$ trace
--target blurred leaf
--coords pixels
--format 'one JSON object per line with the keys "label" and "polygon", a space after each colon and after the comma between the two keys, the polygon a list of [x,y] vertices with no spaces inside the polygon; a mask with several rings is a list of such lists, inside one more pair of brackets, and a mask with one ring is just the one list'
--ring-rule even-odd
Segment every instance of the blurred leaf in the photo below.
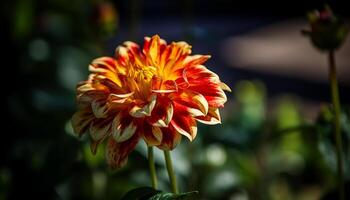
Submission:
{"label": "blurred leaf", "polygon": [[157,194],[156,195],[148,199],[149,200],[190,200],[197,199],[194,197],[197,197],[199,193],[198,191],[193,191],[189,192],[180,194],[167,193],[163,193]]}
{"label": "blurred leaf", "polygon": [[32,28],[33,23],[34,7],[34,1],[29,1],[21,0],[23,1],[18,1],[15,10],[14,14],[15,13],[13,22],[14,24],[13,29],[14,35],[21,38],[30,32]]}
{"label": "blurred leaf", "polygon": [[88,143],[86,143],[83,148],[83,152],[84,154],[85,160],[90,167],[95,168],[100,164],[104,162],[105,148],[102,146],[106,144],[100,144],[100,145],[96,153],[96,155],[94,155],[91,153],[90,146]]}
{"label": "blurred leaf", "polygon": [[293,97],[289,96],[285,96],[280,99],[279,100],[277,104],[276,116],[277,126],[279,129],[283,129],[291,127],[299,126],[300,125],[302,120],[300,115],[299,106],[299,101]]}
{"label": "blurred leaf", "polygon": [[151,187],[140,187],[131,190],[124,195],[121,200],[144,200],[148,199],[153,196],[161,192]]}
{"label": "blurred leaf", "polygon": [[235,90],[235,95],[239,104],[240,109],[239,114],[241,124],[246,128],[250,130],[254,129],[259,127],[263,121],[265,117],[265,106],[266,90],[264,84],[257,80],[251,81],[244,80],[237,83]]}

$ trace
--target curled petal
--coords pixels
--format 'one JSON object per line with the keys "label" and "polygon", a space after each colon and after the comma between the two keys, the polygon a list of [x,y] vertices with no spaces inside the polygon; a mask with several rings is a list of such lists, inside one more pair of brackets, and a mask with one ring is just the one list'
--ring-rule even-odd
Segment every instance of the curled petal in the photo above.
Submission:
{"label": "curled petal", "polygon": [[124,113],[118,113],[118,114],[114,119],[112,125],[112,135],[116,142],[123,142],[131,138],[135,133],[137,129],[137,127],[129,116],[123,116]]}
{"label": "curled petal", "polygon": [[205,67],[201,65],[192,66],[178,71],[178,77],[182,72],[182,77],[179,77],[176,81],[180,88],[194,91],[203,95],[208,102],[209,106],[214,107],[223,107],[223,105],[227,100],[226,94],[224,93],[223,88],[226,90],[230,90],[228,86],[222,83],[217,75],[209,70]]}
{"label": "curled petal", "polygon": [[91,108],[87,107],[81,109],[74,114],[71,121],[74,132],[80,137],[86,132],[90,125],[90,124],[94,118],[93,114],[92,113]]}
{"label": "curled petal", "polygon": [[163,135],[161,143],[157,146],[159,148],[163,150],[170,150],[174,149],[181,140],[181,135],[173,126],[169,125],[169,127],[163,128],[161,128],[162,134]]}
{"label": "curled petal", "polygon": [[156,103],[157,96],[156,94],[152,94],[150,98],[149,103],[141,107],[137,105],[134,106],[129,112],[130,115],[136,118],[141,118],[146,116],[150,116],[153,109]]}
{"label": "curled petal", "polygon": [[218,108],[210,107],[207,115],[205,116],[201,116],[194,118],[198,121],[202,123],[212,125],[219,124],[221,123],[221,119],[220,115],[219,110]]}
{"label": "curled petal", "polygon": [[110,106],[106,105],[106,100],[105,100],[95,99],[97,100],[93,100],[91,104],[92,110],[96,118],[103,118],[107,117],[108,109],[109,111],[109,107]]}
{"label": "curled petal", "polygon": [[134,136],[128,140],[127,140],[123,142],[117,142],[113,137],[109,138],[106,148],[106,154],[107,164],[111,167],[109,168],[115,169],[119,168],[125,165],[127,161],[128,157],[128,156],[134,149],[139,140],[139,136],[138,134],[134,134]]}
{"label": "curled petal", "polygon": [[222,82],[220,82],[220,85],[221,89],[226,90],[224,91],[232,92],[232,91],[229,86]]}
{"label": "curled petal", "polygon": [[199,93],[188,90],[185,90],[178,94],[171,95],[171,99],[178,104],[181,104],[177,106],[180,107],[181,105],[181,109],[184,109],[194,117],[207,115],[208,111],[208,103],[205,97]]}
{"label": "curled petal", "polygon": [[77,88],[77,100],[79,104],[82,103],[90,103],[96,99],[102,99],[107,97],[105,96],[109,93],[109,89],[103,85],[101,84],[97,84],[93,83],[90,81],[84,81],[79,84]]}
{"label": "curled petal", "polygon": [[[97,82],[101,85],[102,85],[106,88],[108,88],[108,93],[112,92],[115,93],[126,93],[125,90],[125,84],[123,83],[122,84],[123,87],[120,86],[111,80],[102,76],[97,75],[96,78],[97,79],[96,82]],[[123,82],[123,77],[124,76],[120,76],[120,80]]]}
{"label": "curled petal", "polygon": [[125,103],[128,99],[130,97],[135,93],[133,92],[129,92],[131,93],[121,94],[110,94],[109,96],[109,100],[108,100],[110,103],[121,104]]}
{"label": "curled petal", "polygon": [[190,86],[186,89],[191,90],[197,92],[203,95],[207,101],[209,106],[212,107],[223,107],[224,104],[227,100],[226,94],[224,92],[221,88],[219,84],[203,80],[194,80],[190,81]]}
{"label": "curled petal", "polygon": [[210,82],[219,83],[220,81],[219,76],[205,67],[206,66],[200,65],[196,65],[194,66],[190,66],[183,69],[180,69],[175,72],[175,75],[176,73],[178,77],[176,81],[180,86],[182,83],[183,82],[188,83],[185,85],[189,85],[189,82],[193,81],[191,80],[203,81],[203,85],[204,84],[206,84],[204,82]]}
{"label": "curled petal", "polygon": [[203,80],[214,82],[219,82],[219,76],[213,72],[209,70],[209,69],[202,65],[194,65],[196,66],[191,66],[184,69],[183,74],[183,76],[185,76],[187,80],[195,80],[193,79],[199,80]]}
{"label": "curled petal", "polygon": [[165,98],[167,97],[158,96],[157,103],[151,114],[151,116],[147,118],[147,121],[154,126],[161,127],[168,127],[169,124],[173,116],[174,110],[173,111],[173,106],[170,100],[171,99]]}
{"label": "curled petal", "polygon": [[149,125],[148,123],[144,123],[142,131],[143,131],[143,137],[146,142],[148,146],[153,146],[160,145],[161,141],[162,141],[163,135],[161,128],[154,126]]}
{"label": "curled petal", "polygon": [[96,154],[98,144],[100,143],[106,138],[110,135],[111,131],[111,125],[112,119],[108,118],[110,119],[94,119],[92,123],[90,125],[90,130],[89,130],[92,141],[91,150],[93,154]]}
{"label": "curled petal", "polygon": [[195,119],[189,115],[187,109],[180,105],[181,104],[174,103],[174,110],[176,114],[177,115],[174,115],[172,120],[170,124],[174,127],[176,131],[185,136],[191,141],[196,137],[197,131],[197,127]]}
{"label": "curled petal", "polygon": [[169,93],[176,92],[178,90],[176,82],[172,80],[163,80],[158,76],[154,76],[152,77],[151,88],[152,92],[159,93]]}

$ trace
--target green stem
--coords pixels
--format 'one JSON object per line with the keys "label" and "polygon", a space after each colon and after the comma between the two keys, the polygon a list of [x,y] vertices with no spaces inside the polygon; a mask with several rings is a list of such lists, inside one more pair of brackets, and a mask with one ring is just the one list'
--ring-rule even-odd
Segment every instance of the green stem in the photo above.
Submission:
{"label": "green stem", "polygon": [[344,181],[343,163],[342,154],[342,141],[341,136],[340,115],[340,107],[339,96],[337,79],[336,68],[335,60],[334,51],[331,50],[329,53],[329,76],[331,92],[333,108],[334,110],[334,134],[336,145],[337,164],[338,174],[338,179],[339,199],[341,200],[345,200]]}
{"label": "green stem", "polygon": [[170,152],[166,150],[164,150],[164,153],[166,164],[167,169],[170,181],[171,182],[172,192],[176,194],[178,193],[178,189],[176,179],[173,168]]}
{"label": "green stem", "polygon": [[153,147],[149,146],[148,149],[148,158],[150,174],[151,178],[152,186],[154,189],[157,189],[157,177],[155,168],[153,152]]}

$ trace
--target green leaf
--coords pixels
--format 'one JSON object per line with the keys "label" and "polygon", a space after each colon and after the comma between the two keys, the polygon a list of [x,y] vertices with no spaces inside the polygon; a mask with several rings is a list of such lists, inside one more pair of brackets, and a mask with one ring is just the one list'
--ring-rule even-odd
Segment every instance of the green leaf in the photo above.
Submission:
{"label": "green leaf", "polygon": [[150,187],[140,187],[131,190],[124,195],[121,200],[146,200],[161,192],[162,191],[155,190],[154,188]]}
{"label": "green leaf", "polygon": [[197,197],[199,192],[197,191],[193,191],[189,192],[180,194],[168,193],[160,193],[153,196],[148,199],[149,200],[193,200]]}

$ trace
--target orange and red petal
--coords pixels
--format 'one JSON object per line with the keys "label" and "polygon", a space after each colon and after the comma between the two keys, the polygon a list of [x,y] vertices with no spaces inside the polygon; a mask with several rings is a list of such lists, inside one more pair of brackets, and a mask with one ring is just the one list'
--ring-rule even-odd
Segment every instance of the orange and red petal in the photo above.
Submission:
{"label": "orange and red petal", "polygon": [[178,144],[180,143],[182,136],[172,125],[169,125],[169,126],[165,128],[161,128],[162,134],[162,140],[160,144],[157,147],[163,150],[170,150],[174,149],[177,145]]}
{"label": "orange and red petal", "polygon": [[172,101],[176,102],[178,106],[178,108],[185,109],[190,115],[194,117],[207,115],[208,109],[208,103],[204,96],[200,93],[189,90],[182,90],[181,92],[175,93],[169,95]]}
{"label": "orange and red petal", "polygon": [[155,146],[160,145],[162,141],[163,135],[162,131],[160,127],[153,126],[151,125],[146,121],[145,120],[142,126],[142,134],[143,138],[149,147],[150,146]]}
{"label": "orange and red petal", "polygon": [[227,99],[226,95],[222,89],[221,88],[219,83],[210,82],[210,81],[201,79],[197,79],[189,82],[190,86],[186,89],[191,90],[197,92],[203,95],[207,101],[209,106],[212,107],[223,107],[225,102],[227,101]]}
{"label": "orange and red petal", "polygon": [[117,62],[114,58],[106,57],[103,57],[96,59],[89,65],[89,69],[92,73],[97,75],[96,78],[100,79],[104,79],[104,78],[108,79],[112,81],[120,87],[122,87],[122,84],[120,79],[118,75],[119,75],[119,71],[120,67],[119,67]]}
{"label": "orange and red petal", "polygon": [[176,92],[178,89],[176,82],[172,80],[163,80],[161,77],[157,76],[153,76],[151,82],[151,88],[152,92],[159,93],[169,93]]}
{"label": "orange and red petal", "polygon": [[88,106],[84,107],[86,108],[82,108],[73,115],[71,121],[74,132],[75,133],[80,137],[85,133],[86,133],[89,127],[90,127],[90,123],[93,121],[94,117],[94,116],[90,107]]}
{"label": "orange and red petal", "polygon": [[188,111],[187,107],[184,106],[175,102],[173,103],[174,107],[174,114],[172,119],[170,123],[174,128],[176,131],[185,136],[191,141],[196,137],[197,131],[197,125],[195,120],[190,114]]}
{"label": "orange and red petal", "polygon": [[156,94],[153,94],[149,97],[148,102],[140,104],[141,105],[136,104],[130,109],[129,114],[132,116],[136,118],[142,118],[146,116],[151,116],[152,111],[154,108],[156,104],[157,96]]}
{"label": "orange and red petal", "polygon": [[188,55],[184,61],[184,67],[187,67],[200,65],[206,62],[211,56],[209,55]]}
{"label": "orange and red petal", "polygon": [[126,70],[128,66],[126,65],[129,63],[133,64],[137,66],[144,66],[146,65],[146,61],[145,56],[142,52],[140,48],[137,44],[133,42],[128,41],[123,43],[123,46],[118,47],[116,53],[116,57],[121,59],[120,60],[118,63],[122,63],[122,66],[124,66]]}
{"label": "orange and red petal", "polygon": [[123,110],[124,111],[119,112],[113,120],[111,133],[113,138],[118,142],[123,142],[130,139],[134,134],[136,134],[139,128],[139,125],[137,121],[133,117],[129,115],[127,111]]}
{"label": "orange and red petal", "polygon": [[220,124],[221,123],[221,119],[220,115],[219,110],[218,108],[210,107],[209,106],[208,114],[205,116],[203,116],[195,117],[196,120],[202,123],[210,125]]}
{"label": "orange and red petal", "polygon": [[167,97],[160,95],[158,95],[157,98],[157,102],[153,110],[152,111],[151,116],[148,117],[147,116],[146,121],[153,126],[162,127],[167,127],[169,124],[173,116],[174,111],[173,108],[172,101]]}
{"label": "orange and red petal", "polygon": [[123,142],[118,142],[112,137],[109,138],[106,148],[106,158],[108,166],[113,169],[117,169],[123,166],[127,163],[128,156],[135,148],[139,140],[140,136],[136,133],[130,139]]}

